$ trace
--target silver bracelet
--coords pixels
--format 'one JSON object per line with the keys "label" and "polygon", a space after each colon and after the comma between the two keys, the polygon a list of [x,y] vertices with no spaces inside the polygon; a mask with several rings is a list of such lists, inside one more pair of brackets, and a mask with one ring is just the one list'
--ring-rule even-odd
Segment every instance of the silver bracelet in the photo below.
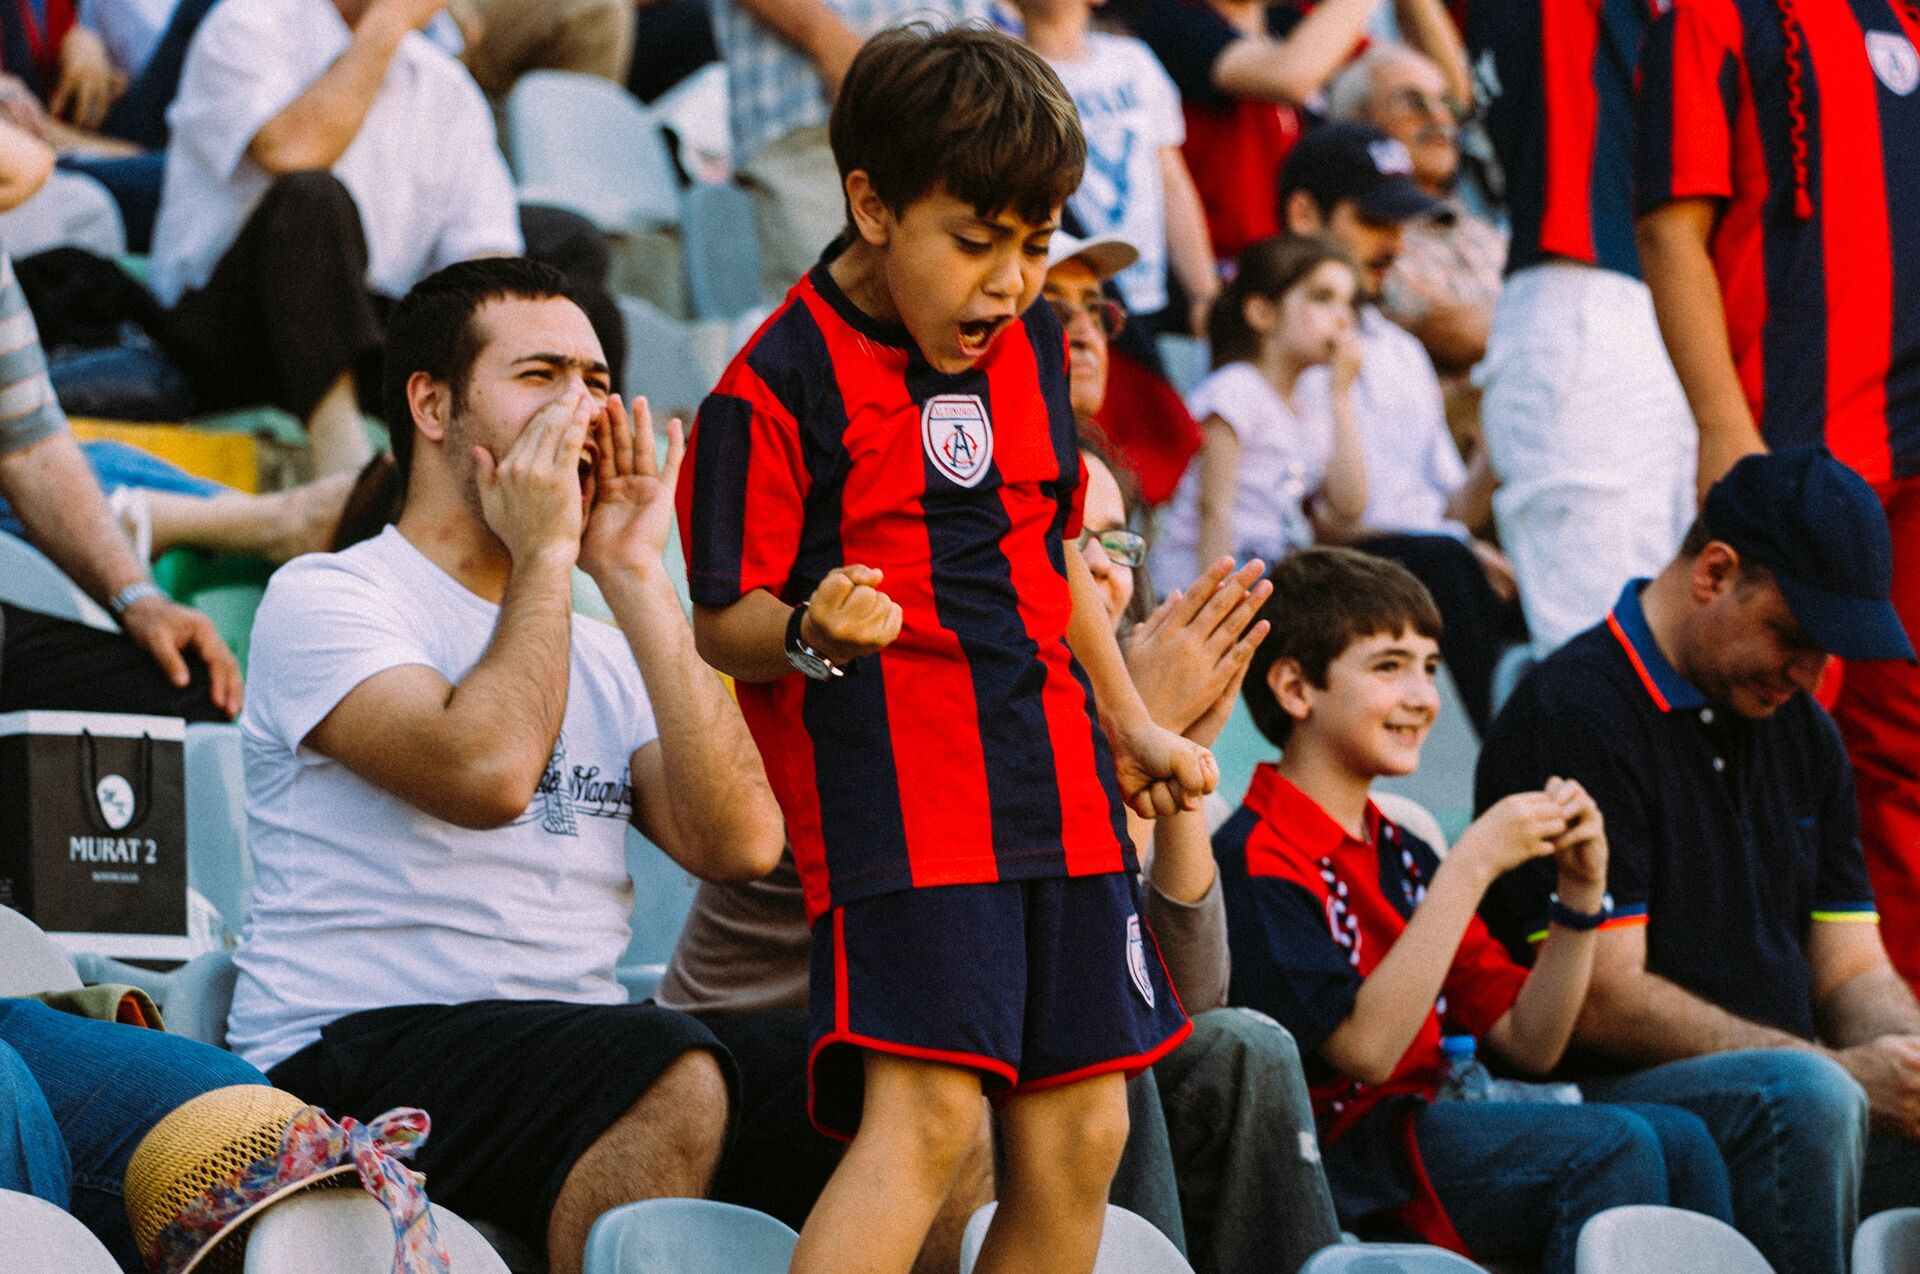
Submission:
{"label": "silver bracelet", "polygon": [[140,602],[155,597],[166,597],[164,591],[150,580],[143,580],[127,586],[114,595],[107,603],[107,608],[116,621],[121,620],[127,611]]}

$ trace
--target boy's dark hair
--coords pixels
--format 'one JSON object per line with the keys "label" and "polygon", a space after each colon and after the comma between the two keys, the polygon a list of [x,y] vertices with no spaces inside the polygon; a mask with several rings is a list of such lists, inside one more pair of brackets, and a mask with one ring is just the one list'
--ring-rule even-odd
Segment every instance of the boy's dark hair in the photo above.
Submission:
{"label": "boy's dark hair", "polygon": [[1031,223],[1045,222],[1080,184],[1087,153],[1074,102],[1048,64],[1024,44],[987,28],[964,26],[942,31],[922,22],[885,29],[867,41],[851,64],[832,111],[828,132],[843,186],[848,173],[864,169],[885,206],[896,215],[939,186],[986,217],[1009,209]]}
{"label": "boy's dark hair", "polygon": [[453,264],[418,282],[397,305],[387,325],[382,386],[382,403],[402,491],[409,477],[414,428],[407,392],[408,379],[418,371],[450,385],[453,411],[461,410],[471,369],[481,347],[472,319],[486,302],[507,298],[533,300],[563,298],[587,308],[566,275],[551,266],[519,257],[489,257]]}
{"label": "boy's dark hair", "polygon": [[1269,573],[1275,589],[1258,616],[1269,621],[1270,631],[1253,654],[1243,686],[1243,698],[1257,728],[1274,745],[1283,749],[1296,723],[1278,703],[1266,681],[1275,662],[1288,658],[1298,663],[1304,678],[1315,687],[1325,689],[1329,667],[1352,643],[1378,634],[1394,635],[1409,629],[1437,642],[1443,629],[1440,613],[1425,586],[1405,568],[1389,560],[1348,548],[1312,548],[1284,559]]}
{"label": "boy's dark hair", "polygon": [[1216,369],[1238,361],[1250,361],[1258,355],[1259,336],[1248,324],[1245,317],[1246,301],[1255,296],[1277,301],[1323,263],[1337,261],[1353,271],[1357,282],[1359,275],[1350,255],[1332,240],[1318,236],[1282,235],[1261,240],[1244,249],[1237,260],[1235,276],[1218,295],[1209,312],[1208,329],[1212,366]]}

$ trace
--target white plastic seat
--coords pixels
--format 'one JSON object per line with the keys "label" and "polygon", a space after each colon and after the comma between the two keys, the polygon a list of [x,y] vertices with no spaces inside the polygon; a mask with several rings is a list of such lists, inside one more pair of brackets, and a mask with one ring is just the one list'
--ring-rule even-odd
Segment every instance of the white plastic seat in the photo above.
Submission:
{"label": "white plastic seat", "polygon": [[54,1205],[34,1196],[0,1189],[0,1234],[5,1236],[4,1268],[47,1272],[51,1274],[119,1274],[119,1266],[109,1252],[81,1222]]}
{"label": "white plastic seat", "polygon": [[107,631],[117,631],[117,627],[104,610],[50,560],[25,541],[6,532],[0,532],[0,599],[17,607],[69,620]]}
{"label": "white plastic seat", "polygon": [[694,319],[732,321],[760,304],[760,256],[752,201],[745,191],[728,184],[704,184],[691,187],[684,196],[682,233],[690,304]]}
{"label": "white plastic seat", "polygon": [[[1124,1208],[1109,1204],[1093,1274],[1193,1274],[1193,1269],[1172,1242],[1146,1219]],[[974,1212],[963,1233],[960,1260],[960,1274],[971,1274],[993,1216],[997,1210],[997,1203],[987,1203]]]}
{"label": "white plastic seat", "polygon": [[521,202],[549,204],[581,213],[609,234],[680,224],[679,179],[658,120],[622,86],[598,76],[542,69],[521,76],[506,100],[504,138],[507,157],[517,177]]}
{"label": "white plastic seat", "polygon": [[220,950],[197,956],[169,975],[162,1007],[167,1031],[220,1048],[226,1048],[227,1023],[237,980],[237,972],[230,951]]}
{"label": "white plastic seat", "polygon": [[656,429],[664,431],[670,416],[678,415],[691,426],[693,415],[718,378],[705,367],[685,328],[657,306],[642,298],[620,294],[615,298],[626,327],[627,345],[624,384],[626,394],[648,397]]}
{"label": "white plastic seat", "polygon": [[1863,1221],[1855,1234],[1852,1257],[1854,1274],[1907,1274],[1920,1268],[1920,1208],[1908,1207],[1879,1212]]}
{"label": "white plastic seat", "polygon": [[[320,1269],[332,1274],[387,1274],[394,1266],[394,1236],[389,1216],[379,1203],[361,1189],[353,1186],[310,1191],[281,1201],[264,1210],[248,1235],[243,1274],[309,1274]],[[474,1228],[457,1215],[436,1203],[431,1210],[456,1274],[508,1274],[507,1266]]]}
{"label": "white plastic seat", "polygon": [[1324,1248],[1309,1259],[1300,1274],[1486,1274],[1485,1268],[1457,1254],[1439,1248],[1415,1244],[1348,1244]]}
{"label": "white plastic seat", "polygon": [[1641,1274],[1653,1270],[1685,1271],[1689,1274],[1773,1274],[1772,1267],[1753,1244],[1727,1224],[1705,1215],[1669,1207],[1637,1205],[1612,1208],[1593,1216],[1582,1229],[1576,1248],[1576,1274]]}
{"label": "white plastic seat", "polygon": [[46,991],[77,990],[82,984],[71,958],[25,915],[8,907],[0,906],[0,996],[24,996]]}
{"label": "white plastic seat", "polygon": [[584,1274],[779,1274],[786,1272],[799,1236],[779,1220],[755,1210],[705,1199],[651,1199],[614,1208],[598,1218],[589,1234],[584,1261]]}

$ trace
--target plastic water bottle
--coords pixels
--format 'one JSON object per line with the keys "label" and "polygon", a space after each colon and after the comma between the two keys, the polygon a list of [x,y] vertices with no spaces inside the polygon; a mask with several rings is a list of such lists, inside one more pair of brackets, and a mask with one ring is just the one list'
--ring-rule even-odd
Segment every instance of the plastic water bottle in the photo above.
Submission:
{"label": "plastic water bottle", "polygon": [[1581,1104],[1584,1096],[1577,1084],[1563,1082],[1541,1083],[1493,1077],[1488,1083],[1484,1100],[1503,1102],[1559,1104]]}
{"label": "plastic water bottle", "polygon": [[1437,1100],[1458,1101],[1483,1101],[1488,1099],[1490,1076],[1477,1059],[1477,1042],[1473,1035],[1450,1035],[1442,1037],[1441,1046],[1444,1063],[1444,1074],[1437,1096]]}

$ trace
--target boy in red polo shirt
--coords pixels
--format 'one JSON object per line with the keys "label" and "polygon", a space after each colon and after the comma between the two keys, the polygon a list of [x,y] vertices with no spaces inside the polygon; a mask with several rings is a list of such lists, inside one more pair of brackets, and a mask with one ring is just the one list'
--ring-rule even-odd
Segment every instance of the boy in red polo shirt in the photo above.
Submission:
{"label": "boy in red polo shirt", "polygon": [[1039,297],[1062,201],[1079,183],[1086,150],[1070,98],[1037,54],[990,30],[905,28],[880,33],[854,59],[829,124],[851,224],[738,356],[701,409],[678,496],[700,652],[740,682],[740,701],[782,805],[813,928],[809,1107],[817,1126],[853,1141],[804,1227],[794,1271],[907,1271],[977,1131],[983,1090],[1000,1100],[1007,1169],[977,1269],[1090,1271],[1127,1123],[1122,1079],[1170,1051],[1190,1031],[1144,924],[1122,801],[1144,814],[1193,807],[1218,779],[1210,753],[1153,724],[1131,683],[1075,538],[1084,492],[1060,323]]}
{"label": "boy in red polo shirt", "polygon": [[[1344,1227],[1396,1226],[1479,1259],[1541,1260],[1548,1274],[1571,1272],[1579,1227],[1596,1212],[1623,1204],[1674,1204],[1731,1219],[1726,1167],[1699,1118],[1673,1107],[1436,1100],[1444,1077],[1442,1033],[1477,1035],[1482,1051],[1525,1073],[1546,1074],[1560,1061],[1585,994],[1598,929],[1611,914],[1604,892],[1607,846],[1599,810],[1578,783],[1553,778],[1543,791],[1510,795],[1467,829],[1443,864],[1433,848],[1384,818],[1368,797],[1374,779],[1413,772],[1436,713],[1439,615],[1423,586],[1402,567],[1349,549],[1313,549],[1273,569],[1274,592],[1262,612],[1272,628],[1253,659],[1242,693],[1257,727],[1284,752],[1257,770],[1243,806],[1215,835],[1232,947],[1231,1002],[1271,1014],[1294,1034],[1307,1061],[1328,1178]],[[1531,975],[1512,962],[1474,913],[1490,883],[1517,865],[1550,856],[1559,868],[1551,927]]]}

